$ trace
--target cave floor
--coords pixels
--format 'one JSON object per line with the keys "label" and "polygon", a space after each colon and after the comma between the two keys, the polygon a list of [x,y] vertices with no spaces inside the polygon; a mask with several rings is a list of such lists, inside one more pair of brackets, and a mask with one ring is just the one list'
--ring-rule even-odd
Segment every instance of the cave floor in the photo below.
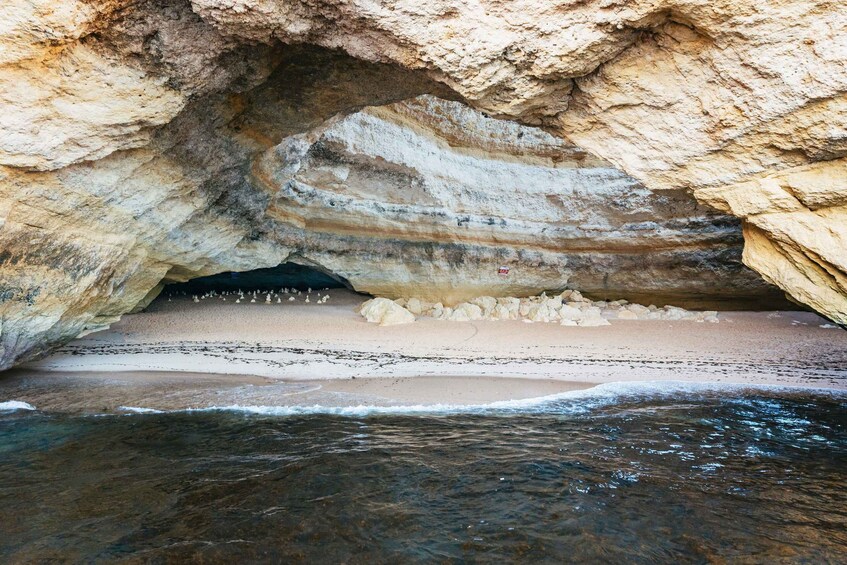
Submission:
{"label": "cave floor", "polygon": [[333,289],[326,304],[295,302],[272,303],[210,299],[195,303],[190,298],[158,299],[144,313],[128,315],[110,329],[78,339],[43,360],[4,374],[0,382],[0,397],[77,410],[113,410],[125,405],[176,408],[212,406],[224,403],[375,403],[379,404],[478,403],[556,394],[601,383],[647,381],[829,388],[847,390],[847,333],[809,312],[720,312],[718,323],[614,320],[605,327],[568,327],[555,324],[495,321],[451,322],[423,318],[409,325],[382,327],[366,323],[354,310],[366,298],[342,289]]}

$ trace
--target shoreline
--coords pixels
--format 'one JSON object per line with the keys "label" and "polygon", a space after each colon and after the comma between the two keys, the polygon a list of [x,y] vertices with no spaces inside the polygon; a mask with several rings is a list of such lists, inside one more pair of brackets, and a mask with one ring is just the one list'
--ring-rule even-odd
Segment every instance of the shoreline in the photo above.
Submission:
{"label": "shoreline", "polygon": [[[194,373],[131,372],[121,373],[36,373],[17,370],[0,383],[0,414],[21,411],[82,416],[107,416],[209,412],[228,412],[265,416],[331,415],[342,416],[491,413],[500,411],[564,409],[564,413],[582,412],[597,406],[676,396],[712,394],[730,398],[748,394],[778,397],[830,397],[847,398],[847,388],[696,381],[610,381],[599,383],[563,381],[555,378],[463,377],[385,377],[289,381],[244,375],[221,375]],[[15,399],[5,399],[10,393]]]}
{"label": "shoreline", "polygon": [[[300,399],[337,406],[361,398],[365,403],[400,404],[444,403],[454,397],[460,405],[529,398],[605,383],[662,381],[847,390],[847,332],[831,327],[826,320],[808,312],[720,312],[718,322],[612,320],[611,325],[597,328],[511,321],[451,322],[424,318],[409,325],[386,327],[369,324],[354,311],[364,298],[346,290],[333,290],[327,304],[240,305],[224,302],[193,303],[190,298],[154,302],[146,313],[126,316],[107,330],[76,340],[46,358],[0,375],[0,400],[19,400],[43,405],[87,411],[101,399],[112,408],[132,402],[153,408],[153,398],[166,407],[209,405],[208,397],[227,397],[227,404],[276,404],[275,399],[299,395],[310,386],[321,388]],[[88,403],[67,397],[83,390],[92,398]],[[401,379],[393,391],[386,382]]]}
{"label": "shoreline", "polygon": [[437,406],[473,406],[515,401],[529,401],[594,388],[594,383],[573,382],[556,379],[529,379],[494,377],[417,377],[302,380],[271,379],[247,375],[225,375],[172,372],[100,372],[78,373],[67,372],[45,373],[20,370],[11,372],[0,384],[0,395],[25,403],[45,412],[93,414],[162,412],[215,409],[223,407],[282,408],[369,408]]}

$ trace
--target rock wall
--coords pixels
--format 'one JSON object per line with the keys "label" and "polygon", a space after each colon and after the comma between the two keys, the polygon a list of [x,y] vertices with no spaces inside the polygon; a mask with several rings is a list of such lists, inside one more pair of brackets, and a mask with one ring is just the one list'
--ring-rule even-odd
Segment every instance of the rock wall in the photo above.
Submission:
{"label": "rock wall", "polygon": [[[847,109],[847,12],[835,1],[630,1],[430,3],[227,0],[11,0],[0,7],[0,349],[0,368],[36,356],[52,346],[108,323],[155,297],[161,281],[270,266],[289,259],[318,262],[366,290],[391,294],[439,294],[455,299],[474,294],[534,292],[566,283],[597,292],[629,291],[679,299],[710,292],[709,299],[761,299],[771,291],[738,264],[738,224],[685,195],[742,219],[745,263],[801,301],[842,323],[847,322],[845,136]],[[426,94],[466,103],[499,117],[543,127],[555,138],[430,98],[363,111]],[[351,54],[281,44],[313,43]],[[507,285],[493,267],[513,265]]]}
{"label": "rock wall", "polygon": [[457,102],[424,96],[404,102],[365,110],[331,120],[310,131],[286,138],[255,160],[249,180],[271,197],[265,215],[287,229],[293,225],[303,230],[304,240],[295,244],[297,256],[342,276],[359,291],[394,298],[415,296],[450,304],[484,295],[529,295],[570,285],[596,296],[700,306],[750,307],[783,305],[760,279],[741,265],[740,223],[699,204],[682,190],[654,193],[610,165],[541,130],[490,118]]}
{"label": "rock wall", "polygon": [[847,150],[847,11],[840,0],[659,0],[488,1],[469,4],[448,0],[420,3],[303,1],[280,4],[271,0],[191,0],[196,12],[227,34],[257,40],[304,41],[344,49],[357,57],[424,69],[462,95],[472,105],[503,117],[545,126],[595,154],[605,158],[652,189],[685,188],[706,202],[743,219],[748,241],[744,261],[797,299],[841,323],[847,322],[847,191],[843,175]]}
{"label": "rock wall", "polygon": [[294,48],[274,53],[255,64],[256,75],[244,77],[244,90],[207,91],[186,102],[184,109],[166,125],[149,133],[150,139],[143,147],[115,151],[104,157],[45,170],[0,165],[0,208],[2,215],[0,270],[0,367],[7,367],[19,360],[33,358],[74,337],[105,327],[125,313],[144,306],[159,293],[162,281],[176,281],[221,272],[270,267],[285,261],[303,240],[303,231],[295,226],[280,226],[265,216],[270,197],[248,181],[252,159],[284,137],[314,127],[336,114],[369,104],[383,104],[429,91],[440,93],[445,89],[421,76],[392,67],[370,64],[327,51]]}

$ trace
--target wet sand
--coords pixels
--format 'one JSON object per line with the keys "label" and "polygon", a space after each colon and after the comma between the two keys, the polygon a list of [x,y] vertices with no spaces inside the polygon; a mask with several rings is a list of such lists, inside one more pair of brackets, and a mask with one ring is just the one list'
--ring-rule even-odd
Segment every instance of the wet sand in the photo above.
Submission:
{"label": "wet sand", "polygon": [[460,376],[332,379],[291,381],[246,375],[224,375],[172,372],[62,372],[48,373],[26,370],[16,370],[6,373],[0,383],[0,398],[10,398],[27,403],[42,411],[82,414],[98,414],[177,410],[240,406],[313,406],[332,407],[355,406],[475,405],[503,401],[537,398],[591,387],[591,383],[577,383],[555,379],[530,379]]}
{"label": "wet sand", "polygon": [[[92,402],[75,403],[61,397],[62,390],[89,389],[88,398],[102,398],[111,407],[155,399],[164,407],[191,407],[199,396],[216,396],[215,403],[279,404],[283,398],[295,398],[298,404],[347,401],[356,394],[366,403],[475,403],[544,396],[554,387],[625,381],[680,381],[847,389],[847,333],[810,312],[720,312],[719,323],[613,320],[610,326],[592,328],[516,322],[456,322],[422,319],[410,325],[382,327],[366,323],[354,310],[364,298],[348,291],[334,290],[327,304],[297,302],[265,305],[211,299],[195,303],[189,299],[158,300],[144,313],[126,316],[110,329],[74,341],[47,358],[0,376],[0,400],[27,400],[26,387],[44,391],[40,404],[71,405],[84,412]],[[399,377],[432,377],[437,379],[413,381]]]}
{"label": "wet sand", "polygon": [[325,391],[330,392],[376,398],[407,404],[442,404],[455,405],[484,404],[501,401],[543,397],[576,390],[582,390],[592,387],[593,383],[565,381],[553,378],[543,379],[533,379],[500,377],[436,376],[415,377],[339,379],[312,382],[322,384]]}

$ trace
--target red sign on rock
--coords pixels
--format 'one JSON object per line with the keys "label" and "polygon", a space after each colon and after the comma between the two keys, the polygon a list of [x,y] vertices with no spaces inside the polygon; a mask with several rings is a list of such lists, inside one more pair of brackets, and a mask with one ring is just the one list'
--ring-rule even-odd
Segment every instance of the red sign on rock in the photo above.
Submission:
{"label": "red sign on rock", "polygon": [[508,275],[510,271],[510,268],[505,266],[501,266],[498,270],[498,274],[504,276]]}

